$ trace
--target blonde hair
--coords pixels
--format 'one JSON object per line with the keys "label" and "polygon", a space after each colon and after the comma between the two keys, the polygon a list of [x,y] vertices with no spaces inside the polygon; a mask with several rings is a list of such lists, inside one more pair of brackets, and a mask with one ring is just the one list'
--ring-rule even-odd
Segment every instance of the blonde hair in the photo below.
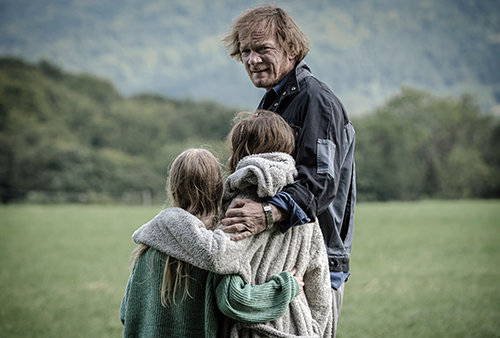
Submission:
{"label": "blonde hair", "polygon": [[231,155],[228,160],[228,165],[230,173],[234,172],[238,163],[243,157],[254,154],[274,152],[283,152],[291,155],[295,148],[295,138],[293,130],[279,114],[265,110],[258,110],[254,113],[244,112],[239,113],[234,119],[235,124],[232,129],[228,137],[231,149]]}
{"label": "blonde hair", "polygon": [[[179,155],[172,163],[167,188],[171,195],[173,206],[181,208],[189,212],[201,220],[209,230],[215,229],[219,219],[219,211],[223,189],[223,185],[220,164],[213,154],[205,149],[188,149]],[[184,285],[181,303],[189,294],[190,264],[167,255],[164,269],[161,292],[161,303],[165,307],[169,304],[176,303],[175,296],[182,284]],[[140,256],[150,248],[142,243],[134,251],[131,258],[132,262],[132,270]]]}
{"label": "blonde hair", "polygon": [[201,219],[210,231],[217,226],[217,216],[223,189],[222,175],[219,162],[211,152],[205,149],[196,148],[198,149],[189,149],[180,154],[174,161],[171,166],[168,186],[174,206],[180,207]]}
{"label": "blonde hair", "polygon": [[280,45],[288,55],[295,55],[296,64],[304,59],[309,51],[309,41],[305,34],[303,33],[289,14],[282,9],[273,5],[267,4],[255,8],[246,10],[239,16],[234,19],[229,31],[222,41],[224,46],[229,53],[231,57],[242,63],[240,48],[240,42],[242,38],[249,37],[257,32],[264,33],[269,37],[276,36]]}

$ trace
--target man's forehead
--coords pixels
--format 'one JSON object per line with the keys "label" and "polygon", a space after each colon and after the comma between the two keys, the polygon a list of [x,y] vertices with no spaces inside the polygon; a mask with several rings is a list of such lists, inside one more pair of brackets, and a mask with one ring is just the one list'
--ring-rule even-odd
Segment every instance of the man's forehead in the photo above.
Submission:
{"label": "man's forehead", "polygon": [[270,41],[270,40],[274,41],[276,35],[271,32],[263,30],[256,30],[248,34],[246,34],[240,35],[240,44],[245,45],[258,45],[263,44]]}

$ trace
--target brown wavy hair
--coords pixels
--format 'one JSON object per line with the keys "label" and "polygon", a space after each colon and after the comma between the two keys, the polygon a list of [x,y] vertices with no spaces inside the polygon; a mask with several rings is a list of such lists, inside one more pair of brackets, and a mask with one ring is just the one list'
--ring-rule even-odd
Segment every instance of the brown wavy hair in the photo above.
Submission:
{"label": "brown wavy hair", "polygon": [[289,154],[293,154],[295,147],[295,138],[293,130],[279,114],[265,110],[258,110],[254,113],[246,112],[239,113],[234,119],[235,124],[228,136],[229,143],[231,148],[231,155],[228,160],[228,165],[230,173],[234,172],[238,163],[243,157],[254,154],[274,152],[281,152]]}
{"label": "brown wavy hair", "polygon": [[304,59],[309,51],[309,41],[305,34],[303,33],[289,14],[282,9],[273,5],[267,4],[247,10],[234,19],[230,29],[222,41],[224,46],[229,53],[230,56],[240,62],[242,62],[240,47],[240,42],[242,38],[252,36],[255,32],[266,33],[268,38],[275,34],[279,43],[284,49],[288,55],[295,55],[296,64]]}
{"label": "brown wavy hair", "polygon": [[[223,185],[220,164],[213,154],[205,149],[188,149],[179,155],[172,163],[168,180],[167,189],[170,193],[173,205],[189,212],[201,220],[210,231],[218,226],[220,205],[222,197]],[[161,292],[161,302],[164,307],[176,302],[176,294],[183,284],[183,291],[181,302],[189,295],[190,264],[167,255],[163,276]],[[140,256],[151,247],[141,244],[132,253],[132,270]]]}

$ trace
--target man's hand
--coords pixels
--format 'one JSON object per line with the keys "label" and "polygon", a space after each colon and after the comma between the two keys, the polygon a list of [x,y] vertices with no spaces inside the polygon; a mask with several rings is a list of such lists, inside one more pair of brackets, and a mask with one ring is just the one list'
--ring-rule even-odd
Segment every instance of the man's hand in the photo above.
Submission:
{"label": "man's hand", "polygon": [[261,204],[248,199],[236,199],[234,204],[231,209],[227,210],[225,215],[226,217],[220,222],[227,227],[222,228],[222,231],[229,233],[242,232],[231,237],[231,240],[237,241],[259,233],[266,229],[266,220],[264,211]]}
{"label": "man's hand", "polygon": [[[266,219],[262,204],[248,199],[236,199],[234,204],[231,209],[227,210],[225,215],[226,217],[221,222],[225,227],[221,230],[227,233],[231,233],[242,232],[232,236],[231,240],[237,241],[259,233],[266,229]],[[283,221],[289,218],[289,214],[270,203],[274,222],[278,222]]]}

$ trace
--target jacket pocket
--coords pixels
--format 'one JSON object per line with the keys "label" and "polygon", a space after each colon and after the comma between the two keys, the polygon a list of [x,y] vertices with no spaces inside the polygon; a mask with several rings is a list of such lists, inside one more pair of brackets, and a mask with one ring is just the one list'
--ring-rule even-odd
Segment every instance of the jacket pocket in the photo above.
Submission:
{"label": "jacket pocket", "polygon": [[326,139],[317,139],[317,173],[321,174],[328,173],[333,179],[334,175],[334,162],[336,147],[334,143],[330,140]]}

